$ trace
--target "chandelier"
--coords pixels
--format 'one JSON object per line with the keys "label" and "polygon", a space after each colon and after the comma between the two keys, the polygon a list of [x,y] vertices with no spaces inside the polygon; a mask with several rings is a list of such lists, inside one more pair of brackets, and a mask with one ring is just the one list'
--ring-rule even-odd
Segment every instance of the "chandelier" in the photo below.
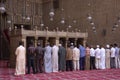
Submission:
{"label": "chandelier", "polygon": [[5,4],[1,2],[0,5],[0,12],[3,13],[6,11],[5,6]]}
{"label": "chandelier", "polygon": [[53,0],[51,0],[51,8],[49,13],[50,19],[50,21],[53,21],[53,18],[55,14],[54,12],[53,5]]}

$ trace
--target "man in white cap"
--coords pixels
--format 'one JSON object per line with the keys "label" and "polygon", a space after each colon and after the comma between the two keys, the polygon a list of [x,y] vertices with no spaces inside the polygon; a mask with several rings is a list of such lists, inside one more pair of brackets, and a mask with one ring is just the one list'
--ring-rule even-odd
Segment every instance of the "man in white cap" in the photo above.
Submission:
{"label": "man in white cap", "polygon": [[52,46],[51,48],[50,43],[47,43],[45,48],[44,55],[44,62],[45,72],[48,73],[52,72]]}
{"label": "man in white cap", "polygon": [[110,69],[110,46],[108,45],[106,45],[106,49],[105,60],[106,69]]}
{"label": "man in white cap", "polygon": [[100,52],[100,48],[99,47],[101,46],[97,45],[97,47],[95,51],[96,64],[96,69],[100,69],[100,55],[101,57]]}
{"label": "man in white cap", "polygon": [[79,62],[80,54],[80,50],[77,48],[76,44],[73,50],[73,66],[75,71],[78,70],[79,70]]}
{"label": "man in white cap", "polygon": [[100,59],[101,69],[105,69],[105,50],[103,46],[101,46],[100,52],[101,58]]}

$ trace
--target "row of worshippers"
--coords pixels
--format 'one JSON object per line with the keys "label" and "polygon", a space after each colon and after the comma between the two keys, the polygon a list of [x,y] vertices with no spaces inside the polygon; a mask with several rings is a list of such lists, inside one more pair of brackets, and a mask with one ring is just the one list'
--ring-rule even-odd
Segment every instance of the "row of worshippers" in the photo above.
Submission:
{"label": "row of worshippers", "polygon": [[46,73],[53,72],[58,72],[59,69],[59,71],[61,70],[65,70],[65,66],[66,64],[65,60],[66,50],[61,44],[59,44],[59,48],[57,45],[53,45],[52,48],[49,43],[47,43],[45,48],[42,48],[40,43],[37,44],[37,47],[34,46],[33,43],[30,43],[30,46],[28,47],[27,58],[27,66],[28,68],[27,73],[30,74],[31,66],[32,68],[33,73],[42,73],[44,70]]}
{"label": "row of worshippers", "polygon": [[[97,47],[95,50],[92,46],[88,47],[90,46],[83,47],[81,44],[77,49],[77,46],[72,44],[67,46],[66,50],[60,43],[59,46],[55,45],[54,44],[51,48],[50,44],[46,44],[48,45],[44,48],[41,47],[39,42],[38,45],[36,48],[32,45],[30,46],[28,50],[28,54],[31,54],[31,51],[33,51],[33,55],[31,55],[31,59],[30,61],[28,56],[28,73],[30,73],[30,66],[32,66],[33,72],[33,73],[38,72],[43,72],[43,63],[44,65],[44,70],[46,73],[51,72],[55,72],[68,70],[72,71],[73,70],[81,70],[98,69],[103,69],[118,68],[120,67],[119,54],[119,47],[118,49],[117,44],[111,45],[107,45],[107,47],[106,49],[102,46],[97,45]],[[36,66],[34,66],[34,61],[36,61]]]}
{"label": "row of worshippers", "polygon": [[107,47],[106,49],[101,46],[101,48],[98,44],[96,49],[91,46],[92,47],[87,46],[85,47],[81,45],[79,45],[78,49],[77,46],[72,44],[70,45],[68,45],[66,49],[60,44],[58,45],[60,46],[54,45],[51,47],[49,43],[47,44],[45,48],[42,48],[39,42],[37,45],[37,47],[34,46],[33,43],[31,43],[27,51],[27,59],[25,59],[25,53],[26,51],[22,43],[20,43],[15,52],[16,56],[16,66],[15,75],[25,74],[25,60],[27,60],[27,69],[28,67],[27,73],[30,74],[30,70],[32,66],[32,69],[33,73],[36,73],[45,71],[47,73],[52,72],[65,71],[65,70],[69,71],[76,70],[80,70],[99,69],[103,69],[108,68],[106,69],[113,68],[120,68],[120,63],[119,59],[120,59],[119,49],[117,45],[118,44],[111,45],[107,45]]}
{"label": "row of worshippers", "polygon": [[37,45],[37,47],[34,46],[32,42],[28,48],[27,57],[27,64],[28,68],[27,73],[30,74],[30,70],[31,66],[32,68],[33,73],[37,73],[41,72],[40,73],[44,71],[47,73],[54,72],[70,70],[72,71],[73,69],[75,70],[79,70],[79,60],[80,50],[76,47],[78,46],[72,46],[74,45],[70,46],[70,44],[66,50],[65,47],[62,46],[62,44],[59,44],[58,46],[54,44],[52,47],[51,47],[49,43],[48,42],[45,48],[42,48],[39,42]]}
{"label": "row of worshippers", "polygon": [[88,47],[87,45],[86,47],[86,51],[85,48],[82,46],[79,47],[80,51],[80,66],[81,70],[84,70],[85,67],[87,70],[90,69],[105,69],[116,68],[120,68],[120,50],[117,44],[112,45],[112,44],[110,45],[106,45],[105,49],[103,46],[101,46],[97,45],[96,48],[93,48],[93,46]]}

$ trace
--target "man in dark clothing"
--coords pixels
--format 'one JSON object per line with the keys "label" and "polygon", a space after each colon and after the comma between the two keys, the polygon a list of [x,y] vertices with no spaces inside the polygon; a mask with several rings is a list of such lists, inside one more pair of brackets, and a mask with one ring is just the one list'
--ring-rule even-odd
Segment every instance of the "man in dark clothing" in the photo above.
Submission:
{"label": "man in dark clothing", "polygon": [[43,49],[40,45],[40,43],[38,43],[36,49],[35,47],[36,59],[36,70],[37,74],[38,72],[42,73],[43,72],[42,68],[43,60]]}
{"label": "man in dark clothing", "polygon": [[59,59],[58,57],[59,61],[59,71],[65,71],[66,69],[65,70],[66,62],[66,49],[60,44],[59,43],[59,48],[58,55]]}
{"label": "man in dark clothing", "polygon": [[28,74],[30,74],[30,69],[32,66],[33,74],[35,74],[35,67],[34,63],[35,59],[35,53],[34,55],[35,48],[32,42],[31,43],[28,49],[28,55],[27,53],[28,62],[27,60],[28,64]]}
{"label": "man in dark clothing", "polygon": [[79,62],[80,66],[80,70],[84,70],[85,66],[85,47],[81,45],[79,46],[80,54],[80,61]]}

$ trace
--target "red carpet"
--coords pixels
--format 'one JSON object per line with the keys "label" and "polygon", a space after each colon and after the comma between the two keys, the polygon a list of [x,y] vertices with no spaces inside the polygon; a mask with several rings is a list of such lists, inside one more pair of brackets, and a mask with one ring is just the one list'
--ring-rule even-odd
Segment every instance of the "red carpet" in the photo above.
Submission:
{"label": "red carpet", "polygon": [[0,68],[0,80],[120,80],[120,69],[116,69],[102,70],[97,70],[81,71],[76,71],[62,72],[52,73],[48,73],[32,74],[27,74],[23,76],[14,76],[14,69],[6,68]]}

